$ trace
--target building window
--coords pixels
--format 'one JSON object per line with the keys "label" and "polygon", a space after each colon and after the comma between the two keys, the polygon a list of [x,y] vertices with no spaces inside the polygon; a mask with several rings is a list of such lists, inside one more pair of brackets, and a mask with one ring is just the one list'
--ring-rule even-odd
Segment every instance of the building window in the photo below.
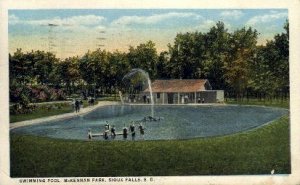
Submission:
{"label": "building window", "polygon": [[160,99],[160,93],[157,93],[157,99]]}

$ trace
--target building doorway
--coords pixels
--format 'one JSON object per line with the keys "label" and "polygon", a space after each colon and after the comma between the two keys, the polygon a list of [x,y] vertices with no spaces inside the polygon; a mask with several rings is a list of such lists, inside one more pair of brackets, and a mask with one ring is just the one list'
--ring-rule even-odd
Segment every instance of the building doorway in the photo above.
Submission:
{"label": "building doorway", "polygon": [[167,93],[168,100],[168,104],[173,104],[174,102],[173,101],[174,97],[174,93]]}

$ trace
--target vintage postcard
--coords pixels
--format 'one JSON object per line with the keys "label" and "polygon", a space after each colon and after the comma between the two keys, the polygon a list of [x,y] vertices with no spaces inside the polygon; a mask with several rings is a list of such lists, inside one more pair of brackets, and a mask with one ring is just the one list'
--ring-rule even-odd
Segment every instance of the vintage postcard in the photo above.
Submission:
{"label": "vintage postcard", "polygon": [[167,1],[160,3],[152,1],[67,1],[38,1],[30,0],[1,2],[1,118],[1,164],[0,185],[19,184],[196,184],[300,184],[299,169],[300,152],[299,147],[299,110],[300,102],[299,61],[300,1],[257,1],[253,2],[235,1],[185,1]]}

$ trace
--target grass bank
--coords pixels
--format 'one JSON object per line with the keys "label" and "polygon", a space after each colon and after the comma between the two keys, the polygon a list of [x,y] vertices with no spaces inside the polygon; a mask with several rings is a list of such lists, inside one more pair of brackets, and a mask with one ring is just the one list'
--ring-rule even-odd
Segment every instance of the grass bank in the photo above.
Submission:
{"label": "grass bank", "polygon": [[52,104],[47,105],[37,106],[37,108],[31,112],[30,113],[22,114],[11,114],[10,117],[10,123],[29,120],[34,119],[45,117],[62,114],[68,113],[73,111],[73,110],[72,106],[68,103],[64,103],[66,104],[60,104],[62,105],[58,107],[55,105],[50,105]]}
{"label": "grass bank", "polygon": [[[73,106],[69,103],[62,103],[48,102],[50,103],[36,104],[36,107],[32,112],[24,114],[11,114],[10,117],[10,123],[29,120],[34,119],[51,116],[63,114],[72,112],[74,111]],[[87,101],[85,99],[83,102],[83,107],[85,107],[89,106]],[[98,103],[98,99],[95,103],[96,104]]]}
{"label": "grass bank", "polygon": [[285,108],[289,109],[289,99],[283,99],[285,100],[277,99],[273,99],[272,101],[268,100],[250,99],[245,99],[242,101],[237,101],[233,99],[228,99],[227,98],[226,103],[231,104],[249,105],[256,105],[267,106],[276,107]]}
{"label": "grass bank", "polygon": [[15,135],[11,135],[11,177],[50,177],[54,176],[58,177],[67,176],[153,176],[188,175],[229,175],[252,174],[270,174],[271,169],[275,169],[275,173],[287,174],[290,173],[290,155],[289,132],[289,116],[283,116],[283,117],[261,128],[247,132],[221,137],[186,140],[154,141],[85,141],[63,140],[29,136]]}

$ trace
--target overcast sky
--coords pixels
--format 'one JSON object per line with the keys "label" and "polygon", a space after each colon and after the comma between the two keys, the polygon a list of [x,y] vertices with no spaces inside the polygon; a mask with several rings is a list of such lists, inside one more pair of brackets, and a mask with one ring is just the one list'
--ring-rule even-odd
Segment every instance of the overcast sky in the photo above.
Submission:
{"label": "overcast sky", "polygon": [[[215,10],[201,9],[128,9],[97,9],[93,10],[9,10],[9,52],[13,53],[17,48],[21,48],[25,51],[34,50],[49,50],[55,52],[58,57],[65,57],[77,55],[81,55],[88,50],[93,50],[100,45],[101,48],[111,51],[118,50],[127,52],[129,45],[135,46],[141,43],[151,40],[156,44],[158,51],[167,50],[167,43],[173,43],[176,34],[180,32],[184,33],[193,31],[206,32],[219,21],[223,21],[227,29],[231,32],[239,28],[251,26],[259,32],[258,44],[265,44],[267,40],[272,39],[275,34],[283,32],[283,26],[288,16],[288,11],[284,9],[247,9],[237,10],[219,9]],[[49,24],[54,24],[58,26],[49,26]]]}

